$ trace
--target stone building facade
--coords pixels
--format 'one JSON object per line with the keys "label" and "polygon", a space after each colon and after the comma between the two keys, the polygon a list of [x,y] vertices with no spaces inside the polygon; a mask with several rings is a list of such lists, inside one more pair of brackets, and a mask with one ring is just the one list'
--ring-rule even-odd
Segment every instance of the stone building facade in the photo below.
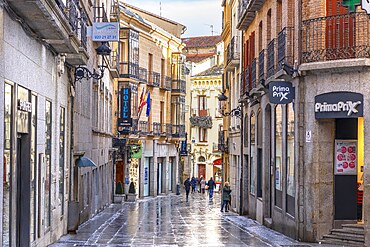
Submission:
{"label": "stone building facade", "polygon": [[[109,181],[113,165],[110,158],[111,144],[109,105],[112,93],[111,74],[107,72],[101,80],[96,81],[84,79],[77,81],[75,72],[78,66],[87,67],[90,71],[102,62],[94,50],[101,44],[92,41],[87,35],[87,27],[90,23],[103,21],[92,18],[102,16],[106,9],[102,6],[111,6],[102,0],[94,7],[90,1],[32,1],[2,1],[0,11],[1,54],[0,91],[0,101],[5,103],[0,108],[0,141],[0,152],[3,157],[3,164],[0,169],[3,182],[0,187],[2,201],[0,205],[1,219],[0,224],[1,246],[46,246],[68,232],[76,230],[79,224],[91,217],[111,202],[111,186],[105,186]],[[98,128],[94,128],[93,120],[97,108],[103,108],[100,113],[101,122]],[[94,89],[97,84],[101,96],[96,102],[92,103]],[[88,164],[81,161],[81,157],[88,160]]]}
{"label": "stone building facade", "polygon": [[[135,190],[135,196],[140,198],[165,194],[174,193],[179,182],[179,175],[182,165],[180,161],[180,149],[185,138],[185,96],[184,59],[181,53],[184,46],[180,38],[184,26],[127,4],[122,4],[120,8],[120,53],[119,60],[120,66],[119,77],[115,85],[116,90],[115,99],[115,113],[117,123],[114,127],[116,135],[114,140],[117,144],[114,185],[116,189],[120,182],[124,185],[124,194],[129,194],[129,185],[133,183]],[[125,117],[122,90],[131,90],[128,111],[130,115]]]}
{"label": "stone building facade", "polygon": [[[367,202],[366,148],[368,144],[366,130],[367,109],[366,82],[368,75],[369,22],[365,7],[337,0],[327,1],[238,1],[238,20],[235,25],[242,33],[242,50],[240,64],[240,94],[238,99],[242,106],[243,118],[243,168],[246,174],[241,191],[244,205],[242,211],[261,223],[299,240],[316,242],[320,241],[330,243],[368,245]],[[283,97],[278,100],[274,99],[273,93],[283,93],[290,101],[285,101]],[[226,7],[231,8],[233,1],[223,1]],[[232,97],[231,92],[225,91]]]}

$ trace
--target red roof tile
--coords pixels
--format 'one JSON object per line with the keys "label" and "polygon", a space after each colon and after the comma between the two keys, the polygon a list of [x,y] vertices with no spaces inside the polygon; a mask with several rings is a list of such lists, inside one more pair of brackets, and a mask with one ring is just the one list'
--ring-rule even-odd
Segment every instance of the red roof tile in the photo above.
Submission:
{"label": "red roof tile", "polygon": [[217,54],[215,53],[206,53],[204,54],[187,54],[186,57],[186,61],[197,63],[203,60],[213,56]]}
{"label": "red roof tile", "polygon": [[208,47],[212,47],[221,42],[222,41],[221,36],[217,35],[219,36],[204,36],[194,37],[182,38],[183,42],[185,43],[187,48],[192,48],[199,47],[197,48]]}

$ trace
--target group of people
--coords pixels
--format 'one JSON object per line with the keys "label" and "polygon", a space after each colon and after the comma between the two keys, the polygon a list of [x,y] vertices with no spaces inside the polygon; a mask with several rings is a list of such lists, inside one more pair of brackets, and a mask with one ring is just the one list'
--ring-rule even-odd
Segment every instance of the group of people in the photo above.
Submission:
{"label": "group of people", "polygon": [[[204,193],[205,193],[206,188],[207,189],[209,193],[209,200],[212,201],[213,199],[213,194],[215,187],[216,189],[216,184],[212,177],[206,183],[206,180],[201,176],[199,180],[199,182],[194,176],[190,181],[190,178],[187,178],[184,183],[186,194],[186,202],[188,202],[189,192],[190,194],[190,189],[192,189],[192,194],[196,192],[197,185],[199,184],[199,191],[197,192]],[[224,208],[225,208],[225,212],[228,212],[229,204],[230,206],[231,196],[231,191],[230,187],[229,182],[225,182],[224,186],[222,190],[222,200],[221,211],[222,213]]]}

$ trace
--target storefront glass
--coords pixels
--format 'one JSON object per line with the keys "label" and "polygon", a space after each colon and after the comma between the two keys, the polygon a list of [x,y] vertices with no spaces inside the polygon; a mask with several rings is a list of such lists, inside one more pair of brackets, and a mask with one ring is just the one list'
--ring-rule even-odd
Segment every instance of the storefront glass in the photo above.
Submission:
{"label": "storefront glass", "polygon": [[283,154],[282,147],[282,130],[283,132],[282,123],[283,118],[282,115],[282,109],[283,105],[277,105],[275,109],[275,205],[281,208],[282,206],[282,158]]}
{"label": "storefront glass", "polygon": [[52,104],[50,101],[46,101],[46,113],[45,111],[46,119],[46,123],[45,121],[46,127],[46,139],[45,160],[45,177],[44,198],[44,202],[45,222],[45,226],[46,228],[50,227],[51,219],[50,215],[51,213],[51,207],[50,203],[51,191],[51,153],[52,147],[51,149],[52,131]]}
{"label": "storefront glass", "polygon": [[294,160],[295,152],[295,146],[294,144],[295,140],[294,133],[295,135],[294,126],[294,120],[295,116],[294,109],[294,104],[290,102],[287,106],[287,172],[286,176],[287,180],[286,186],[287,200],[287,212],[292,215],[294,215],[294,211],[295,205],[294,207],[295,187],[295,164]]}
{"label": "storefront glass", "polygon": [[36,156],[36,141],[37,119],[37,111],[36,113],[37,105],[37,100],[36,95],[32,95],[31,104],[32,102],[31,129],[31,151],[30,156],[31,154],[30,175],[30,184],[31,190],[30,199],[31,197],[30,204],[30,238],[31,242],[35,241],[36,239],[36,185],[37,187],[36,180],[37,163]]}
{"label": "storefront glass", "polygon": [[64,142],[65,138],[65,110],[62,106],[60,109],[60,124],[59,129],[60,127],[59,146],[59,199],[59,204],[61,207],[61,214],[64,215],[64,181],[65,151],[65,146]]}
{"label": "storefront glass", "polygon": [[4,145],[3,170],[4,168],[3,175],[4,173],[3,182],[3,216],[2,234],[2,246],[9,246],[10,214],[10,207],[11,209],[10,200],[11,182],[12,172],[11,168],[12,160],[12,145],[13,137],[12,139],[13,120],[13,103],[12,105],[13,97],[13,89],[11,85],[5,83],[4,94]]}

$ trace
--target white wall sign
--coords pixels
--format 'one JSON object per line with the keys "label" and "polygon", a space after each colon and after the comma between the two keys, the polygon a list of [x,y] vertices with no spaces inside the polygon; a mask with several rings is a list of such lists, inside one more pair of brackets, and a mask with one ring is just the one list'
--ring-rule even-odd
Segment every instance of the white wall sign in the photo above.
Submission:
{"label": "white wall sign", "polygon": [[119,41],[119,23],[117,22],[101,22],[97,23],[93,23],[92,37],[93,41],[98,41],[102,42],[109,41]]}
{"label": "white wall sign", "polygon": [[306,130],[306,141],[307,143],[312,142],[312,133],[309,129],[307,132]]}

